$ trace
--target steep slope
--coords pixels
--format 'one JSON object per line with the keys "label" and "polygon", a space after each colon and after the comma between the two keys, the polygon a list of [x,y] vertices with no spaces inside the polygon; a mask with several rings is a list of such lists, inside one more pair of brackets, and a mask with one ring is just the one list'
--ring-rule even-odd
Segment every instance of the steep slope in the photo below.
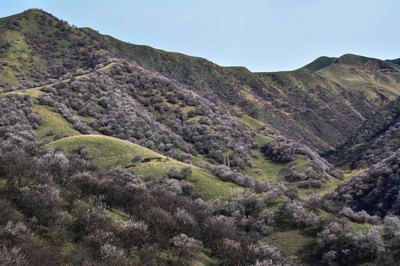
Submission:
{"label": "steep slope", "polygon": [[[35,140],[45,142],[51,139],[59,139],[43,146],[48,149],[62,149],[70,156],[73,151],[84,147],[89,153],[90,160],[102,170],[106,170],[115,167],[122,167],[128,170],[145,177],[153,177],[159,178],[168,176],[170,169],[173,168],[179,173],[186,167],[190,167],[193,173],[187,180],[194,184],[195,189],[200,195],[206,199],[217,198],[229,198],[244,191],[244,187],[235,184],[230,182],[223,181],[214,175],[207,172],[196,166],[180,162],[133,143],[119,139],[101,135],[83,135],[78,131],[60,114],[54,111],[48,106],[40,105],[35,98],[32,100],[29,94],[24,94],[21,90],[18,94],[10,92],[0,98],[0,134],[1,142],[14,141],[20,146],[27,143],[32,146]],[[133,165],[131,161],[135,156],[139,156],[144,160]]]}
{"label": "steep slope", "polygon": [[355,135],[350,138],[343,146],[339,148],[335,158],[342,164],[351,163],[353,167],[363,167],[372,165],[380,161],[388,156],[393,152],[400,148],[400,98],[397,99],[385,105],[367,120],[362,125],[357,131]]}
{"label": "steep slope", "polygon": [[372,215],[378,215],[382,217],[388,214],[400,215],[400,202],[398,197],[400,189],[400,172],[399,168],[400,164],[400,148],[389,156],[372,166],[365,172],[355,176],[351,179],[349,183],[339,187],[329,198],[333,200],[337,203],[337,207],[339,206],[343,207],[348,206],[352,207],[356,211],[360,211],[365,210]]}
{"label": "steep slope", "polygon": [[11,90],[11,87],[16,87],[21,85],[24,87],[28,86],[32,87],[36,83],[40,83],[52,78],[57,79],[67,73],[81,68],[86,69],[98,64],[101,57],[104,53],[106,43],[90,32],[82,30],[72,27],[65,22],[41,10],[35,9],[31,9],[22,13],[1,19],[0,24],[0,75],[1,81],[0,86],[0,90]]}
{"label": "steep slope", "polygon": [[222,68],[206,60],[158,50],[145,46],[139,46],[123,43],[108,36],[111,45],[117,48],[122,56],[134,60],[144,67],[156,70],[164,75],[175,79],[190,86],[202,95],[214,101],[219,101],[238,108],[247,114],[266,123],[290,138],[300,139],[306,144],[321,151],[329,151],[351,136],[366,118],[376,111],[380,107],[400,94],[400,90],[398,81],[400,76],[398,67],[392,63],[370,58],[351,55],[346,55],[339,58],[322,57],[301,69],[290,72],[266,73],[252,73],[243,68]]}
{"label": "steep slope", "polygon": [[[345,55],[338,58],[320,58],[301,69],[296,71],[265,74],[269,78],[289,96],[292,101],[298,101],[290,106],[303,106],[293,112],[297,120],[317,136],[334,146],[336,146],[351,136],[366,118],[370,116],[383,105],[393,100],[400,95],[400,74],[398,66],[385,61],[353,55]],[[299,111],[305,113],[299,115]]]}
{"label": "steep slope", "polygon": [[[170,155],[179,150],[188,156],[200,154],[208,157],[219,163],[223,163],[225,154],[230,158],[231,166],[243,168],[250,163],[250,156],[249,149],[253,146],[255,134],[244,124],[234,117],[226,110],[222,106],[216,105],[194,93],[184,86],[153,72],[147,71],[134,65],[130,65],[126,63],[119,63],[107,74],[94,73],[81,80],[57,84],[48,88],[47,93],[41,97],[41,103],[51,106],[57,106],[58,111],[65,115],[69,112],[80,120],[80,124],[105,134],[129,140]],[[92,118],[91,124],[81,120],[78,115]]]}
{"label": "steep slope", "polygon": [[[219,198],[228,198],[240,194],[245,189],[230,182],[223,182],[216,177],[206,172],[195,166],[183,163],[167,157],[153,151],[132,143],[115,138],[101,135],[79,135],[58,140],[47,144],[46,147],[53,149],[60,148],[69,154],[80,147],[85,147],[92,158],[94,163],[103,169],[109,169],[115,167],[122,167],[128,169],[139,176],[152,177],[160,177],[167,176],[170,169],[173,168],[180,172],[184,167],[191,167],[193,172],[187,180],[194,184],[198,192],[206,199]],[[139,156],[143,159],[133,165],[132,160],[135,156]]]}
{"label": "steep slope", "polygon": [[399,65],[400,65],[400,58],[397,59],[387,60],[386,61]]}
{"label": "steep slope", "polygon": [[329,144],[315,136],[298,121],[287,114],[284,110],[280,110],[282,105],[289,105],[288,100],[270,81],[265,79],[262,75],[252,73],[245,69],[241,68],[224,68],[214,64],[204,59],[191,57],[185,55],[157,50],[150,47],[132,45],[110,38],[111,44],[119,50],[122,56],[134,60],[142,66],[158,71],[164,75],[175,79],[182,83],[189,85],[200,94],[215,102],[221,102],[227,105],[231,108],[236,108],[255,118],[260,120],[288,136],[289,134],[295,138],[300,137],[305,140],[306,144],[311,145],[322,150],[326,150],[332,148]]}
{"label": "steep slope", "polygon": [[370,99],[379,102],[379,99],[385,100],[386,99],[393,100],[400,95],[400,87],[399,83],[400,79],[399,72],[400,69],[398,65],[386,61],[365,57],[348,54],[339,58],[331,65],[318,71],[318,74],[331,80],[337,83],[342,87],[350,91],[357,92],[370,95],[365,99]]}
{"label": "steep slope", "polygon": [[303,67],[303,69],[306,69],[314,72],[324,68],[327,67],[333,63],[334,63],[337,58],[331,57],[324,56],[317,58],[317,59]]}

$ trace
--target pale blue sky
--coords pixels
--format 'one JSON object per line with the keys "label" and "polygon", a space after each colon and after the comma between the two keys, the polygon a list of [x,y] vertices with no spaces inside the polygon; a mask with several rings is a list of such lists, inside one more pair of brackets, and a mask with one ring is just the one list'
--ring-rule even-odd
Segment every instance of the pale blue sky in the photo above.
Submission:
{"label": "pale blue sky", "polygon": [[296,69],[308,63],[321,55],[334,56],[350,53],[385,59],[400,58],[400,0],[394,0],[130,0],[0,0],[0,17],[11,15],[32,7],[41,8],[76,26],[88,26],[104,34],[108,34],[125,41],[137,44],[143,44],[170,51],[175,51],[206,58],[220,65],[243,65],[254,71],[271,71]]}

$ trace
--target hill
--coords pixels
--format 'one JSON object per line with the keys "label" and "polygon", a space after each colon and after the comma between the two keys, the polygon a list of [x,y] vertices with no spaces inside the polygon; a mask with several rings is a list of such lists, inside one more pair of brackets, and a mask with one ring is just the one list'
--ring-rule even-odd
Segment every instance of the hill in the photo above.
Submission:
{"label": "hill", "polygon": [[[187,86],[201,96],[223,105],[234,114],[238,109],[248,115],[261,121],[290,138],[299,139],[305,144],[322,152],[333,150],[353,134],[363,121],[383,105],[399,95],[398,79],[399,75],[397,65],[385,61],[353,55],[347,55],[337,58],[324,57],[297,71],[273,73],[252,73],[242,68],[224,68],[204,59],[164,51],[145,46],[134,45],[125,43],[108,36],[103,36],[87,28],[77,29],[40,10],[30,10],[21,14],[3,19],[3,36],[8,36],[9,32],[14,34],[18,33],[25,42],[26,49],[41,58],[39,63],[32,64],[43,70],[38,76],[57,78],[68,72],[75,72],[79,67],[83,71],[105,61],[110,56],[132,60],[145,69],[158,72]],[[26,65],[14,70],[7,66],[3,69],[10,75],[15,72],[22,73],[28,77],[17,80],[34,81],[29,76],[32,71]],[[54,51],[64,50],[66,54],[51,54],[46,48],[37,46],[30,40],[32,36],[41,43],[52,43]],[[6,56],[18,50],[17,43],[7,45],[1,58],[7,58],[8,65],[13,59]],[[54,74],[47,66],[66,68]],[[24,22],[32,20],[31,26],[27,27]],[[28,65],[25,61],[19,59],[19,64]],[[3,80],[16,79],[5,75]],[[45,82],[38,77],[34,82]],[[14,24],[21,23],[21,30]],[[60,64],[60,57],[67,62]],[[4,40],[5,44],[12,41]],[[11,84],[17,86],[20,82]],[[61,44],[61,38],[65,43]],[[28,45],[32,42],[32,48]]]}
{"label": "hill", "polygon": [[2,81],[0,85],[0,89],[2,89],[21,86],[25,87],[29,86],[33,88],[36,83],[39,84],[50,79],[56,79],[69,72],[74,71],[80,68],[84,69],[97,64],[97,61],[104,48],[105,43],[100,40],[96,39],[96,36],[88,32],[72,27],[64,21],[58,19],[50,14],[38,9],[32,9],[25,12],[5,18],[1,19],[0,24],[0,41],[1,45],[0,52],[1,63],[0,76]]}
{"label": "hill", "polygon": [[[109,169],[115,167],[119,167],[126,168],[138,175],[150,177],[158,177],[167,176],[170,169],[174,168],[179,171],[186,167],[192,168],[192,173],[189,180],[194,183],[199,192],[206,198],[215,198],[219,197],[228,198],[243,191],[243,188],[228,182],[222,182],[216,177],[204,171],[197,167],[182,163],[162,155],[153,151],[130,142],[111,137],[100,135],[81,135],[64,138],[47,144],[46,147],[54,149],[59,147],[69,154],[74,150],[80,147],[85,147],[93,159],[94,163],[103,169]],[[132,164],[132,159],[136,156],[141,156],[141,161]]]}
{"label": "hill", "polygon": [[269,125],[286,136],[302,140],[305,144],[322,151],[332,150],[353,134],[363,121],[384,104],[400,95],[398,82],[399,76],[399,68],[394,64],[376,59],[353,55],[345,55],[339,58],[320,58],[304,68],[290,72],[266,73],[252,73],[242,68],[223,68],[206,60],[155,49],[150,47],[127,44],[109,37],[110,44],[117,49],[123,57],[134,60],[146,68],[153,69],[168,77],[172,78],[190,86],[200,94],[239,109],[243,112]]}
{"label": "hill", "polygon": [[321,57],[298,70],[266,73],[253,73],[244,67],[221,67],[205,59],[123,42],[88,28],[76,28],[40,9],[32,9],[0,20],[0,264],[11,265],[349,265],[378,265],[382,261],[398,261],[400,221],[397,216],[399,125],[400,68],[396,60],[382,60],[349,54],[337,58]]}

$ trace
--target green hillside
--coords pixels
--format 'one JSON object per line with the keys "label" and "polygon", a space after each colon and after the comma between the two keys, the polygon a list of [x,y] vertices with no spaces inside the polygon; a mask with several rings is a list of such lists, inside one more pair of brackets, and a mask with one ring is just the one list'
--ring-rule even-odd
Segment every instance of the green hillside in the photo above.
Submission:
{"label": "green hillside", "polygon": [[[185,167],[192,167],[193,173],[189,180],[194,183],[199,192],[207,198],[215,198],[217,197],[228,198],[243,192],[244,189],[231,183],[219,181],[217,177],[207,173],[196,166],[192,166],[185,164],[164,156],[151,150],[127,141],[107,136],[99,135],[81,135],[64,138],[47,144],[46,147],[51,149],[60,148],[64,149],[67,153],[71,153],[75,149],[82,146],[88,149],[93,158],[93,162],[101,168],[106,169],[114,167],[121,167],[126,168],[132,171],[136,174],[146,177],[159,177],[166,176],[170,168],[174,167],[179,171]],[[143,162],[133,165],[131,161],[136,156],[142,156],[144,160],[150,159],[150,162]]]}
{"label": "green hillside", "polygon": [[46,12],[38,9],[31,9],[22,13],[2,19],[0,25],[0,61],[5,66],[0,69],[0,89],[9,88],[10,86],[29,85],[33,83],[40,83],[50,78],[57,79],[68,72],[76,70],[79,68],[88,68],[93,62],[89,55],[102,50],[100,42],[91,34],[72,27],[65,22],[60,20]]}
{"label": "green hillside", "polygon": [[400,220],[398,216],[400,181],[400,137],[400,67],[397,60],[383,60],[350,54],[337,57],[320,57],[298,70],[264,73],[254,73],[241,66],[223,67],[202,58],[126,43],[88,28],[77,28],[40,9],[32,9],[0,20],[0,265],[354,265],[379,265],[382,260],[394,265],[399,258]]}

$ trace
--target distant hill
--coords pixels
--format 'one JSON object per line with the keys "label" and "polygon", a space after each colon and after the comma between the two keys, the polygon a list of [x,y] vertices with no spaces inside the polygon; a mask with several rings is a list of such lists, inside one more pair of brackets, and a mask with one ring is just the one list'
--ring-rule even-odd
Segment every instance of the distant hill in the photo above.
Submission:
{"label": "distant hill", "polygon": [[303,67],[305,69],[312,71],[317,71],[323,68],[327,67],[333,63],[334,63],[337,58],[323,56],[318,58],[317,59]]}
{"label": "distant hill", "polygon": [[395,65],[381,60],[352,55],[348,55],[338,58],[332,58],[322,57],[302,69],[290,72],[264,73],[253,73],[243,68],[223,68],[206,60],[163,51],[144,46],[131,45],[109,38],[114,47],[118,49],[124,57],[131,58],[147,68],[151,68],[192,87],[200,94],[230,105],[236,106],[245,113],[270,125],[285,135],[301,139],[307,144],[321,151],[331,150],[353,134],[360,124],[376,110],[385,103],[400,95],[400,89],[397,81],[400,77],[399,68]]}
{"label": "distant hill", "polygon": [[400,58],[396,59],[390,60],[385,60],[388,61],[395,64],[400,65]]}

